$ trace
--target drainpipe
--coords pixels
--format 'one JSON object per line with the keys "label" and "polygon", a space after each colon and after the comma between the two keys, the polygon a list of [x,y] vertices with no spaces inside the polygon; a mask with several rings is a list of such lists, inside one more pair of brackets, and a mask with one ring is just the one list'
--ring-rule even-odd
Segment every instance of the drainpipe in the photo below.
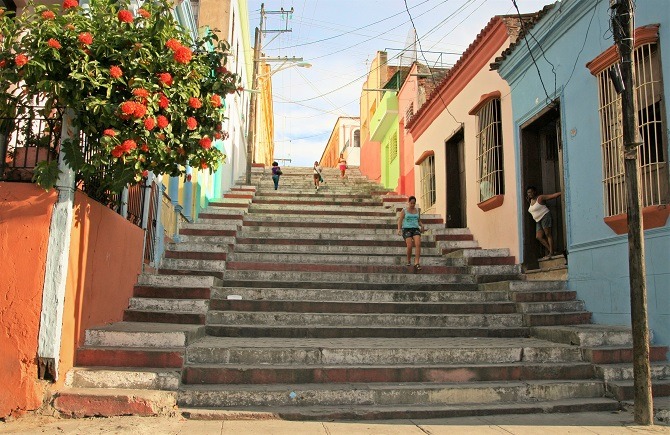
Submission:
{"label": "drainpipe", "polygon": [[193,221],[192,211],[193,209],[193,185],[192,181],[190,181],[188,176],[192,174],[192,170],[191,166],[186,166],[185,175],[186,173],[186,179],[183,185],[183,213],[185,217],[189,222]]}
{"label": "drainpipe", "polygon": [[[75,187],[75,180],[74,171],[65,163],[63,151],[59,155],[58,165],[60,172],[56,185],[58,193],[58,199],[54,206],[50,224],[42,305],[38,338],[38,378],[43,379],[50,378],[54,380],[58,380],[58,368],[60,353],[64,304],[73,213],[73,207]],[[76,115],[72,109],[67,109],[63,115],[62,122],[61,143],[68,140],[77,140],[80,131],[72,125]]]}

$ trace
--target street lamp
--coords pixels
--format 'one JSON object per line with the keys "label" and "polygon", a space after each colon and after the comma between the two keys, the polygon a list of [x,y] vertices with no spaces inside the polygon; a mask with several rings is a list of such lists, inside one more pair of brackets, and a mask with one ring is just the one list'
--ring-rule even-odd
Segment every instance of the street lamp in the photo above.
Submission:
{"label": "street lamp", "polygon": [[[249,117],[249,130],[247,138],[247,148],[246,175],[245,184],[251,185],[251,176],[254,153],[256,121],[256,102],[257,96],[260,92],[258,89],[258,79],[271,76],[280,71],[293,67],[298,67],[311,68],[311,64],[302,60],[302,58],[266,58],[258,59],[259,36],[259,32],[256,28],[256,38],[257,44],[254,51],[254,60],[251,89],[247,90],[250,94]],[[258,63],[261,59],[265,62],[281,62],[280,66],[264,74],[258,75]]]}

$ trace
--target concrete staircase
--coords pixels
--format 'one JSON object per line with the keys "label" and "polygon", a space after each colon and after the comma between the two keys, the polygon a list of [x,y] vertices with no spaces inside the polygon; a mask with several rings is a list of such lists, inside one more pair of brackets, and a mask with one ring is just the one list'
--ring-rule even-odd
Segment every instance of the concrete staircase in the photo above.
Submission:
{"label": "concrete staircase", "polygon": [[[388,193],[352,169],[343,181],[335,169],[324,170],[325,186],[315,192],[310,168],[286,168],[276,192],[268,172],[255,169],[252,186],[240,186],[209,206],[196,223],[183,227],[180,242],[170,246],[158,275],[141,275],[123,322],[90,329],[64,390],[58,393],[53,405],[63,413],[74,415],[160,414],[177,410],[192,418],[376,419],[441,417],[509,413],[566,412],[619,409],[619,401],[632,397],[632,340],[628,328],[591,325],[591,314],[561,280],[526,281],[506,249],[480,249],[468,229],[446,229],[439,215],[421,215],[429,230],[422,237],[422,270],[419,274],[405,266],[404,243],[395,233],[395,212],[407,199]],[[670,395],[665,347],[652,347],[655,394]]]}

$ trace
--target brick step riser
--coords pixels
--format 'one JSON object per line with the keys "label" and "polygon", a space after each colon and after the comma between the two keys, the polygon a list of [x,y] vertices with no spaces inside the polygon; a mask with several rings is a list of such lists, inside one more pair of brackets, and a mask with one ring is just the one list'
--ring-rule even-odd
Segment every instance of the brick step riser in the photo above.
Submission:
{"label": "brick step riser", "polygon": [[340,390],[304,389],[292,389],[297,394],[295,399],[290,397],[285,390],[239,391],[227,387],[224,395],[219,391],[193,388],[180,390],[178,401],[179,406],[200,407],[272,406],[390,405],[438,404],[451,405],[474,403],[503,403],[602,397],[605,391],[602,382],[591,382],[587,381],[555,384],[538,382],[520,385],[516,384],[493,386],[477,385],[454,388],[453,384],[444,387],[434,386],[395,388],[367,388]]}
{"label": "brick step riser", "polygon": [[577,312],[584,311],[585,309],[583,301],[578,301],[549,302],[518,303],[517,304],[517,312],[528,314],[535,314],[551,312],[555,313],[572,312]]}
{"label": "brick step riser", "polygon": [[[286,252],[282,250],[282,252],[258,252],[254,253],[244,252],[236,252],[230,256],[230,262],[239,263],[271,263],[278,262],[296,264],[314,264],[329,265],[333,264],[346,265],[375,266],[405,266],[407,261],[405,255],[399,255],[398,249],[385,255],[358,254],[353,252],[338,254],[317,254],[316,252],[304,253],[298,253]],[[465,263],[461,260],[455,259],[446,259],[436,256],[423,255],[422,251],[421,262],[422,266],[438,266],[465,267]],[[413,257],[410,263],[413,264]]]}
{"label": "brick step riser", "polygon": [[393,303],[374,303],[299,301],[261,301],[213,299],[210,302],[210,310],[217,311],[285,312],[326,313],[365,314],[498,314],[512,314],[516,312],[516,306],[512,303],[499,302],[487,303],[439,303],[435,304],[421,303],[414,304],[406,303],[401,304]]}
{"label": "brick step riser", "polygon": [[[592,348],[583,350],[585,360],[597,364],[608,364],[631,363],[633,362],[633,348],[604,349]],[[665,361],[668,348],[660,346],[650,346],[649,351],[649,360],[656,362]]]}
{"label": "brick step riser", "polygon": [[294,208],[283,209],[266,207],[268,208],[251,207],[248,211],[250,217],[255,218],[259,218],[259,216],[268,215],[274,216],[281,215],[301,215],[318,217],[337,216],[347,216],[355,218],[359,216],[366,217],[379,217],[384,218],[393,217],[394,214],[384,210],[374,211],[348,210],[335,209],[326,211],[319,209],[304,209],[299,211]]}
{"label": "brick step riser", "polygon": [[[635,391],[633,385],[618,385],[614,383],[609,383],[607,387],[607,391],[614,396],[617,400],[622,401],[633,400],[635,397]],[[652,383],[652,397],[670,397],[670,383]]]}
{"label": "brick step riser", "polygon": [[[289,245],[285,244],[281,245],[281,254],[326,255],[352,255],[352,246],[342,245],[338,243],[331,245],[324,244],[316,245]],[[402,259],[406,259],[406,248],[402,246],[392,246],[388,247],[380,246],[365,246],[355,251],[358,256],[361,252],[369,256],[394,256]],[[235,253],[243,253],[247,254],[255,253],[259,254],[270,253],[276,253],[277,249],[274,245],[264,244],[243,244],[241,243],[234,246]],[[430,248],[422,246],[421,254],[422,258],[439,257],[438,251],[434,248]]]}
{"label": "brick step riser", "polygon": [[516,292],[521,293],[531,291],[539,291],[544,290],[548,291],[553,290],[568,290],[566,281],[502,281],[498,282],[490,283],[480,285],[480,291],[497,291]]}
{"label": "brick step riser", "polygon": [[[320,238],[316,234],[312,238],[308,238],[296,231],[291,239],[289,233],[283,234],[268,234],[265,238],[256,233],[251,237],[245,237],[247,234],[242,234],[236,238],[236,244],[249,245],[259,244],[288,245],[328,246],[333,244],[351,247],[390,247],[406,249],[406,243],[401,239],[392,239],[389,237],[377,237],[373,235],[343,235],[340,237],[331,234],[324,238]],[[436,244],[428,240],[422,240],[421,248],[434,249]]]}
{"label": "brick step riser", "polygon": [[256,368],[233,369],[219,368],[185,367],[182,378],[182,383],[195,385],[210,384],[292,384],[387,383],[419,382],[423,383],[442,382],[452,382],[459,383],[530,380],[585,379],[593,378],[593,367],[589,364],[577,364],[565,366],[546,365],[510,365],[500,364],[492,367],[474,367],[470,366],[456,367],[419,367],[415,365],[395,368],[367,368],[363,367],[343,368],[268,369]]}
{"label": "brick step riser", "polygon": [[227,264],[230,263],[223,260],[193,259],[185,259],[165,258],[161,263],[161,269],[175,269],[194,270],[211,271],[223,273],[227,268]]}
{"label": "brick step riser", "polygon": [[510,294],[510,299],[516,302],[522,303],[543,302],[559,302],[572,301],[576,299],[576,291],[556,290],[554,291],[538,291],[534,292],[530,291],[524,292],[514,292]]}
{"label": "brick step riser", "polygon": [[143,322],[160,323],[179,324],[204,325],[206,320],[206,313],[188,313],[166,312],[145,311],[135,310],[125,310],[123,320],[127,322]]}
{"label": "brick step riser", "polygon": [[158,297],[173,299],[209,299],[211,295],[211,288],[207,287],[166,287],[154,286],[136,285],[132,296],[140,298],[160,298]]}
{"label": "brick step riser", "polygon": [[207,316],[207,325],[217,325],[228,326],[241,325],[276,326],[294,326],[298,327],[313,326],[338,326],[343,325],[365,327],[374,327],[405,328],[409,327],[420,328],[459,328],[476,327],[481,328],[520,327],[524,326],[522,316],[515,314],[453,314],[425,315],[419,316],[407,314],[373,314],[329,313],[244,312],[230,311],[208,311]]}
{"label": "brick step riser", "polygon": [[[595,365],[597,379],[602,379],[607,382],[624,380],[629,381],[634,380],[633,362],[622,364]],[[652,379],[670,379],[670,365],[664,358],[650,365],[650,374]]]}
{"label": "brick step riser", "polygon": [[76,356],[76,362],[77,366],[90,367],[136,367],[159,368],[181,368],[184,360],[183,350],[150,350],[145,349],[139,350],[128,349],[100,348],[84,348],[78,349]]}
{"label": "brick step riser", "polygon": [[169,250],[165,252],[165,258],[170,259],[195,260],[211,260],[226,261],[228,253],[224,252],[218,252],[196,251],[175,251]]}
{"label": "brick step riser", "polygon": [[592,312],[583,312],[571,313],[565,312],[567,313],[549,313],[527,314],[523,314],[524,320],[524,325],[532,327],[541,326],[564,325],[583,325],[590,324],[592,316]]}
{"label": "brick step riser", "polygon": [[[216,365],[220,368],[226,368],[225,364],[247,366],[268,369],[269,364],[291,367],[297,365],[299,369],[305,366],[352,366],[356,368],[367,366],[382,366],[391,368],[395,366],[412,364],[421,365],[459,366],[466,365],[471,366],[476,370],[478,366],[505,364],[509,365],[546,363],[550,364],[575,363],[592,365],[582,360],[579,348],[561,347],[473,347],[427,348],[416,347],[350,348],[329,347],[325,348],[305,347],[295,347],[273,348],[255,347],[251,344],[247,347],[211,347],[204,344],[197,344],[187,349],[186,364],[199,365]],[[593,370],[589,377],[595,377]]]}
{"label": "brick step riser", "polygon": [[303,206],[309,206],[316,207],[320,206],[337,207],[359,207],[363,208],[372,207],[379,207],[383,206],[382,200],[364,199],[356,200],[340,198],[334,198],[322,197],[319,195],[308,196],[279,199],[268,197],[255,197],[252,204],[259,205],[290,205],[299,208]]}
{"label": "brick step riser", "polygon": [[[260,280],[248,279],[232,279],[228,276],[221,284],[230,287],[244,287],[252,289],[277,288],[318,289],[366,290],[379,290],[392,292],[396,290],[388,284],[384,283],[374,283],[340,282],[336,281],[330,282],[310,281],[306,280],[302,281],[284,281],[277,279]],[[409,282],[403,284],[402,289],[406,291],[476,291],[477,285],[473,283],[423,283]]]}
{"label": "brick step riser", "polygon": [[451,337],[484,337],[511,338],[528,337],[530,328],[524,327],[500,328],[489,327],[483,328],[418,328],[408,327],[404,328],[370,327],[325,327],[321,326],[305,327],[305,325],[280,328],[257,326],[240,326],[206,325],[207,335],[224,337],[271,338],[344,338],[369,337],[384,338],[402,338],[423,337],[428,338]]}

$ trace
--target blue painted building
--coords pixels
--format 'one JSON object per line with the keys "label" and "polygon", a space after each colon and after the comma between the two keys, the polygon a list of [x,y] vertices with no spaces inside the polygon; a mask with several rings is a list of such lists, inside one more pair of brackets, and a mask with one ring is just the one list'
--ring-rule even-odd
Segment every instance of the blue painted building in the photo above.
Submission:
{"label": "blue painted building", "polygon": [[[526,36],[510,48],[492,65],[510,85],[515,129],[515,155],[517,162],[517,193],[522,199],[526,185],[535,185],[543,194],[563,190],[563,197],[553,205],[555,234],[559,247],[567,249],[569,286],[594,314],[593,322],[617,325],[630,324],[630,307],[626,213],[621,137],[620,96],[616,93],[609,72],[618,62],[610,25],[610,2],[605,0],[563,0],[530,29],[525,29]],[[637,1],[635,16],[635,57],[638,121],[643,142],[639,154],[644,214],[649,322],[654,343],[670,345],[670,251],[668,147],[670,122],[667,104],[670,86],[664,86],[663,79],[670,80],[670,2],[666,0]],[[538,243],[534,240],[534,224],[526,210],[528,203],[521,203],[519,215],[529,217],[518,223],[523,239],[520,248],[524,264],[536,261]]]}

